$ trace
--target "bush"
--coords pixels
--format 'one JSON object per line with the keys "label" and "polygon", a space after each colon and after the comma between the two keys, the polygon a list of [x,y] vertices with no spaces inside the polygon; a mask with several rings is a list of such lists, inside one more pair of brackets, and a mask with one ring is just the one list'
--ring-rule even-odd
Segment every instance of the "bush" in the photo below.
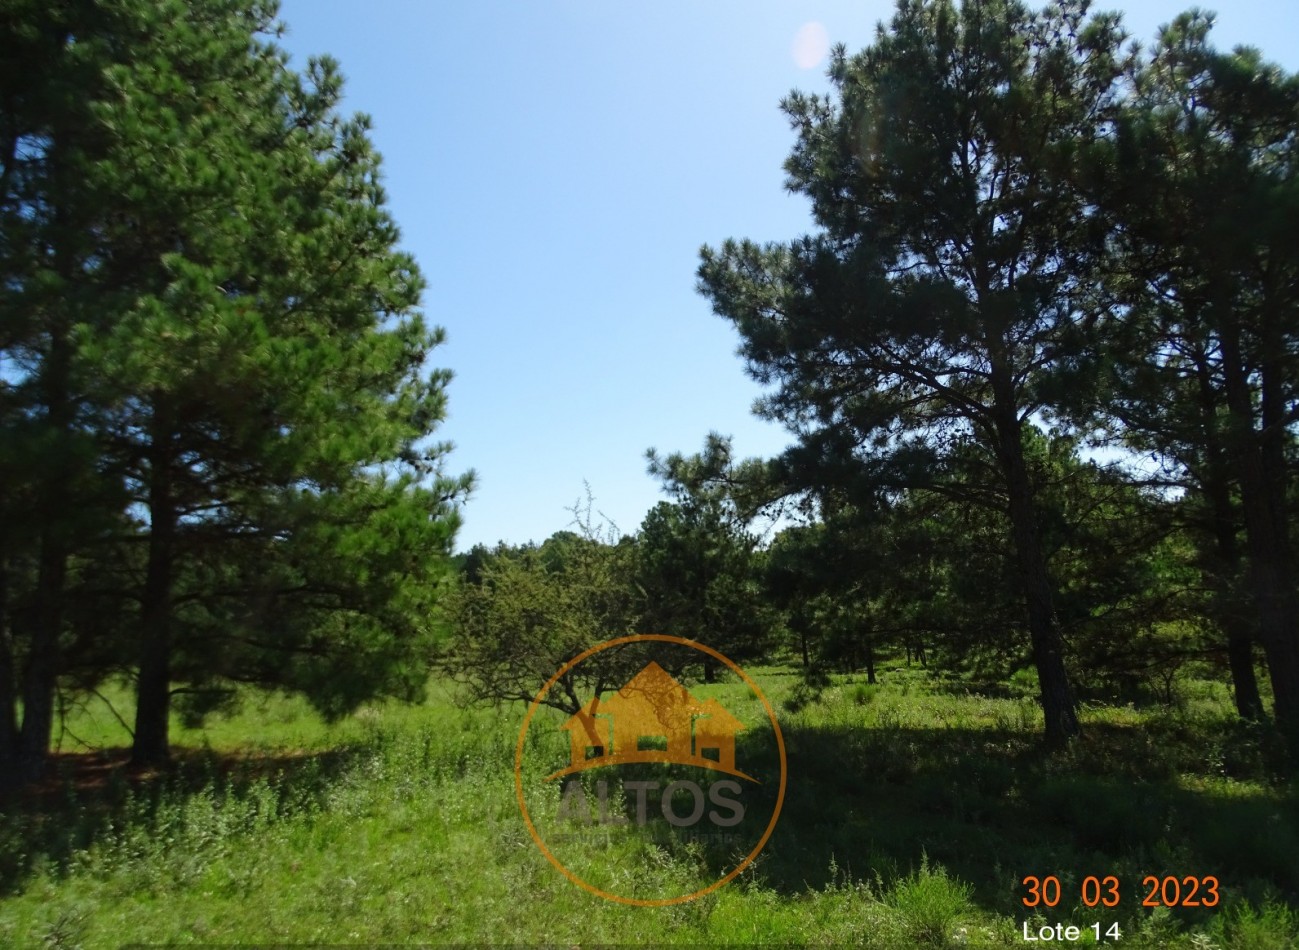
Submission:
{"label": "bush", "polygon": [[1282,904],[1268,903],[1256,911],[1249,903],[1243,903],[1220,916],[1216,922],[1217,936],[1223,950],[1294,950],[1299,947],[1299,914]]}
{"label": "bush", "polygon": [[949,945],[949,939],[960,917],[969,911],[972,887],[949,877],[945,869],[937,865],[930,867],[927,856],[923,856],[919,870],[897,882],[884,901],[899,915],[908,938],[914,945],[941,948]]}

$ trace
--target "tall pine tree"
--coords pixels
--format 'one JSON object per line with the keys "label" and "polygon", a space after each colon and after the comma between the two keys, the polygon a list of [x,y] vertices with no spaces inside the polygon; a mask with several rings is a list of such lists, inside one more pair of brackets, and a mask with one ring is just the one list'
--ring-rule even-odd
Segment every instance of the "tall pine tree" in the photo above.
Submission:
{"label": "tall pine tree", "polygon": [[[1122,266],[1114,285],[1126,311],[1121,347],[1116,347],[1122,398],[1114,406],[1134,437],[1154,446],[1191,478],[1206,503],[1217,549],[1218,574],[1228,576],[1244,550],[1254,623],[1233,633],[1233,665],[1242,714],[1257,715],[1249,637],[1256,635],[1267,657],[1277,720],[1299,753],[1299,606],[1290,523],[1295,422],[1299,419],[1299,363],[1295,357],[1299,321],[1299,248],[1294,239],[1294,221],[1299,208],[1299,78],[1264,62],[1256,50],[1216,51],[1208,41],[1212,18],[1191,12],[1170,23],[1136,75],[1136,94],[1123,124],[1097,196],[1122,220]],[[1236,601],[1222,578],[1224,601]],[[1237,543],[1238,523],[1243,525],[1244,545]]]}
{"label": "tall pine tree", "polygon": [[1025,427],[1052,407],[1061,378],[1075,371],[1095,322],[1090,285],[1098,249],[1089,208],[1070,184],[1075,149],[1102,134],[1116,105],[1123,36],[1114,17],[1088,17],[1085,1],[1059,0],[1036,14],[1012,0],[955,4],[947,0],[903,0],[872,46],[854,58],[836,50],[831,70],[836,99],[792,94],[782,104],[799,138],[787,165],[788,187],[811,198],[818,233],[787,244],[766,246],[732,242],[703,252],[701,285],[717,312],[737,325],[753,377],[776,387],[762,411],[799,435],[802,467],[839,477],[845,468],[872,469],[915,486],[942,486],[944,459],[960,444],[979,444],[993,460],[1002,489],[997,497],[1014,550],[1050,742],[1063,742],[1079,731],[1053,586],[1043,548],[1037,492],[1026,458]]}
{"label": "tall pine tree", "polygon": [[[317,58],[299,75],[274,43],[276,4],[245,0],[129,0],[104,12],[98,4],[70,4],[72,21],[48,50],[51,88],[69,88],[69,122],[66,133],[56,112],[30,141],[42,157],[63,156],[64,187],[15,200],[5,223],[19,233],[39,200],[74,221],[75,242],[66,257],[21,235],[5,244],[6,265],[31,269],[10,284],[29,294],[55,285],[51,307],[28,311],[30,340],[44,341],[28,372],[39,415],[55,431],[80,428],[93,446],[90,469],[122,492],[143,553],[133,656],[138,672],[133,758],[147,764],[167,758],[171,697],[179,684],[212,691],[242,680],[303,689],[327,712],[338,712],[379,691],[412,696],[423,683],[432,611],[469,479],[442,473],[447,446],[429,439],[444,414],[447,372],[427,370],[426,359],[443,337],[418,314],[423,281],[413,259],[397,249],[399,233],[388,211],[366,117],[339,115],[342,82],[335,62]],[[43,582],[46,551],[66,558],[65,549],[42,544],[36,567],[36,612],[56,610]],[[56,411],[59,381],[77,393],[81,415],[64,419]],[[60,491],[67,511],[89,499],[70,471]],[[42,33],[41,9],[33,4],[19,31]],[[90,80],[70,71],[85,59]]]}

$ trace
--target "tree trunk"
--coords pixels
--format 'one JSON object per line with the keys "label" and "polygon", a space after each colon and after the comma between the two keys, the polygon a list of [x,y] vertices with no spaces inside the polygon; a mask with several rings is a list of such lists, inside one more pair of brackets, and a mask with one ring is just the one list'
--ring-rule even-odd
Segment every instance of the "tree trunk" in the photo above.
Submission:
{"label": "tree trunk", "polygon": [[1212,558],[1217,564],[1217,570],[1209,569],[1207,580],[1212,591],[1219,622],[1226,632],[1229,667],[1233,686],[1234,703],[1242,719],[1255,721],[1265,718],[1253,658],[1254,635],[1241,620],[1238,599],[1233,595],[1231,579],[1239,566],[1240,555],[1236,541],[1236,523],[1231,510],[1229,489],[1225,478],[1214,477],[1204,488],[1211,505],[1216,551]]}
{"label": "tree trunk", "polygon": [[1211,531],[1217,550],[1205,554],[1206,566],[1203,570],[1211,590],[1218,621],[1227,636],[1227,650],[1235,704],[1239,715],[1245,720],[1260,721],[1265,716],[1259,691],[1253,656],[1254,633],[1241,618],[1242,606],[1234,588],[1241,558],[1237,541],[1238,521],[1232,507],[1230,454],[1216,433],[1215,421],[1221,410],[1222,392],[1214,382],[1214,371],[1204,347],[1197,346],[1194,357],[1204,432],[1208,433],[1205,441],[1206,463],[1201,485],[1210,507]]}
{"label": "tree trunk", "polygon": [[877,683],[874,651],[872,642],[868,639],[865,648],[865,655],[868,683],[872,685]]}
{"label": "tree trunk", "polygon": [[1258,637],[1266,655],[1274,699],[1274,714],[1278,728],[1284,733],[1292,750],[1299,756],[1299,603],[1296,599],[1289,547],[1287,512],[1284,498],[1286,478],[1282,427],[1267,428],[1269,380],[1264,379],[1264,432],[1255,430],[1253,402],[1236,328],[1229,325],[1222,334],[1223,365],[1229,410],[1233,420],[1233,456],[1237,461],[1245,524],[1250,581],[1256,601]]}
{"label": "tree trunk", "polygon": [[1259,693],[1253,654],[1253,638],[1247,634],[1233,632],[1228,635],[1228,657],[1233,686],[1233,693],[1235,705],[1241,718],[1252,721],[1261,721],[1264,717],[1262,700]]}
{"label": "tree trunk", "polygon": [[142,601],[140,654],[137,684],[137,705],[132,756],[134,765],[159,765],[169,760],[169,724],[171,689],[171,603],[177,515],[171,480],[170,430],[161,407],[154,403],[155,421],[150,458],[149,510],[150,516],[150,535],[145,583]]}
{"label": "tree trunk", "polygon": [[23,681],[23,718],[18,743],[19,772],[22,781],[28,783],[38,781],[44,774],[52,734],[54,714],[54,697],[59,666],[58,645],[63,616],[62,601],[67,559],[65,551],[55,529],[43,531],[37,586],[37,617]]}
{"label": "tree trunk", "polygon": [[8,624],[8,565],[0,555],[0,792],[14,789],[19,783],[20,770],[18,759],[17,686],[13,646]]}
{"label": "tree trunk", "polygon": [[1273,690],[1277,723],[1288,739],[1292,755],[1299,763],[1299,590],[1296,586],[1290,524],[1288,489],[1291,478],[1287,450],[1290,407],[1281,383],[1284,371],[1278,362],[1288,350],[1278,331],[1276,314],[1270,309],[1264,316],[1264,340],[1261,373],[1261,396],[1262,430],[1259,447],[1259,458],[1266,509],[1270,517],[1271,543],[1275,552],[1268,565],[1269,585],[1274,588],[1276,600],[1276,618],[1270,629],[1270,646],[1264,643]]}
{"label": "tree trunk", "polygon": [[1026,603],[1033,659],[1038,675],[1045,722],[1045,738],[1050,747],[1062,746],[1080,732],[1074,699],[1064,661],[1064,641],[1053,606],[1053,595],[1038,531],[1035,495],[1027,469],[1020,421],[1012,400],[1002,397],[996,407],[996,423],[1008,497],[1008,512],[1022,590]]}
{"label": "tree trunk", "polygon": [[41,460],[47,468],[37,504],[40,528],[35,620],[22,683],[23,718],[18,739],[18,759],[20,782],[37,782],[44,773],[52,734],[55,692],[60,663],[59,643],[62,632],[64,591],[68,556],[67,550],[68,522],[73,515],[67,475],[72,463],[67,444],[72,423],[72,411],[68,398],[71,351],[68,335],[71,330],[60,320],[51,327],[51,342],[41,383],[41,395],[46,411],[46,422],[54,448],[52,453]]}

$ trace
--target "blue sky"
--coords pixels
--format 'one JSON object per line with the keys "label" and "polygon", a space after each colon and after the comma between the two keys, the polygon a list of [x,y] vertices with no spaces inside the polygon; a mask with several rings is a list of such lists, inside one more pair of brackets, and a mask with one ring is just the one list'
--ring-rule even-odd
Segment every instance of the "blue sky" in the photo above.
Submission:
{"label": "blue sky", "polygon": [[[541,540],[572,520],[567,510],[590,484],[597,507],[628,533],[663,494],[645,470],[645,449],[696,451],[710,429],[732,435],[739,455],[775,455],[787,442],[786,433],[749,412],[759,389],[745,376],[736,334],[694,290],[699,247],[732,237],[788,241],[811,227],[806,202],[784,192],[781,165],[794,140],[777,103],[789,90],[827,91],[819,38],[860,50],[892,2],[760,2],[756,0],[632,3],[586,0],[464,3],[459,0],[281,0],[287,46],[300,68],[309,54],[328,53],[339,59],[348,81],[345,109],[372,115],[392,212],[429,282],[424,310],[449,336],[432,362],[453,369],[448,420],[438,434],[456,444],[449,471],[477,470],[478,488],[466,507],[458,549],[480,542]],[[1215,36],[1218,46],[1253,45],[1290,70],[1299,69],[1299,5],[1290,0],[1236,0],[1219,11]],[[1130,33],[1143,41],[1189,4],[1170,0],[1133,0],[1119,5]]]}

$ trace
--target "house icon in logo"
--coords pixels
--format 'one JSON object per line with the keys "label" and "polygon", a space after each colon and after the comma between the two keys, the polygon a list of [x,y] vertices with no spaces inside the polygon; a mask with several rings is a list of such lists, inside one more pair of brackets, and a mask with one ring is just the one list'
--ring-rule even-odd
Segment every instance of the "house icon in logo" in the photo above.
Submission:
{"label": "house icon in logo", "polygon": [[650,662],[610,698],[601,702],[598,695],[567,720],[562,728],[570,733],[571,749],[570,765],[548,776],[547,781],[598,766],[653,762],[689,765],[722,772],[753,782],[758,781],[735,767],[735,735],[746,727],[714,699],[698,701],[656,662]]}

